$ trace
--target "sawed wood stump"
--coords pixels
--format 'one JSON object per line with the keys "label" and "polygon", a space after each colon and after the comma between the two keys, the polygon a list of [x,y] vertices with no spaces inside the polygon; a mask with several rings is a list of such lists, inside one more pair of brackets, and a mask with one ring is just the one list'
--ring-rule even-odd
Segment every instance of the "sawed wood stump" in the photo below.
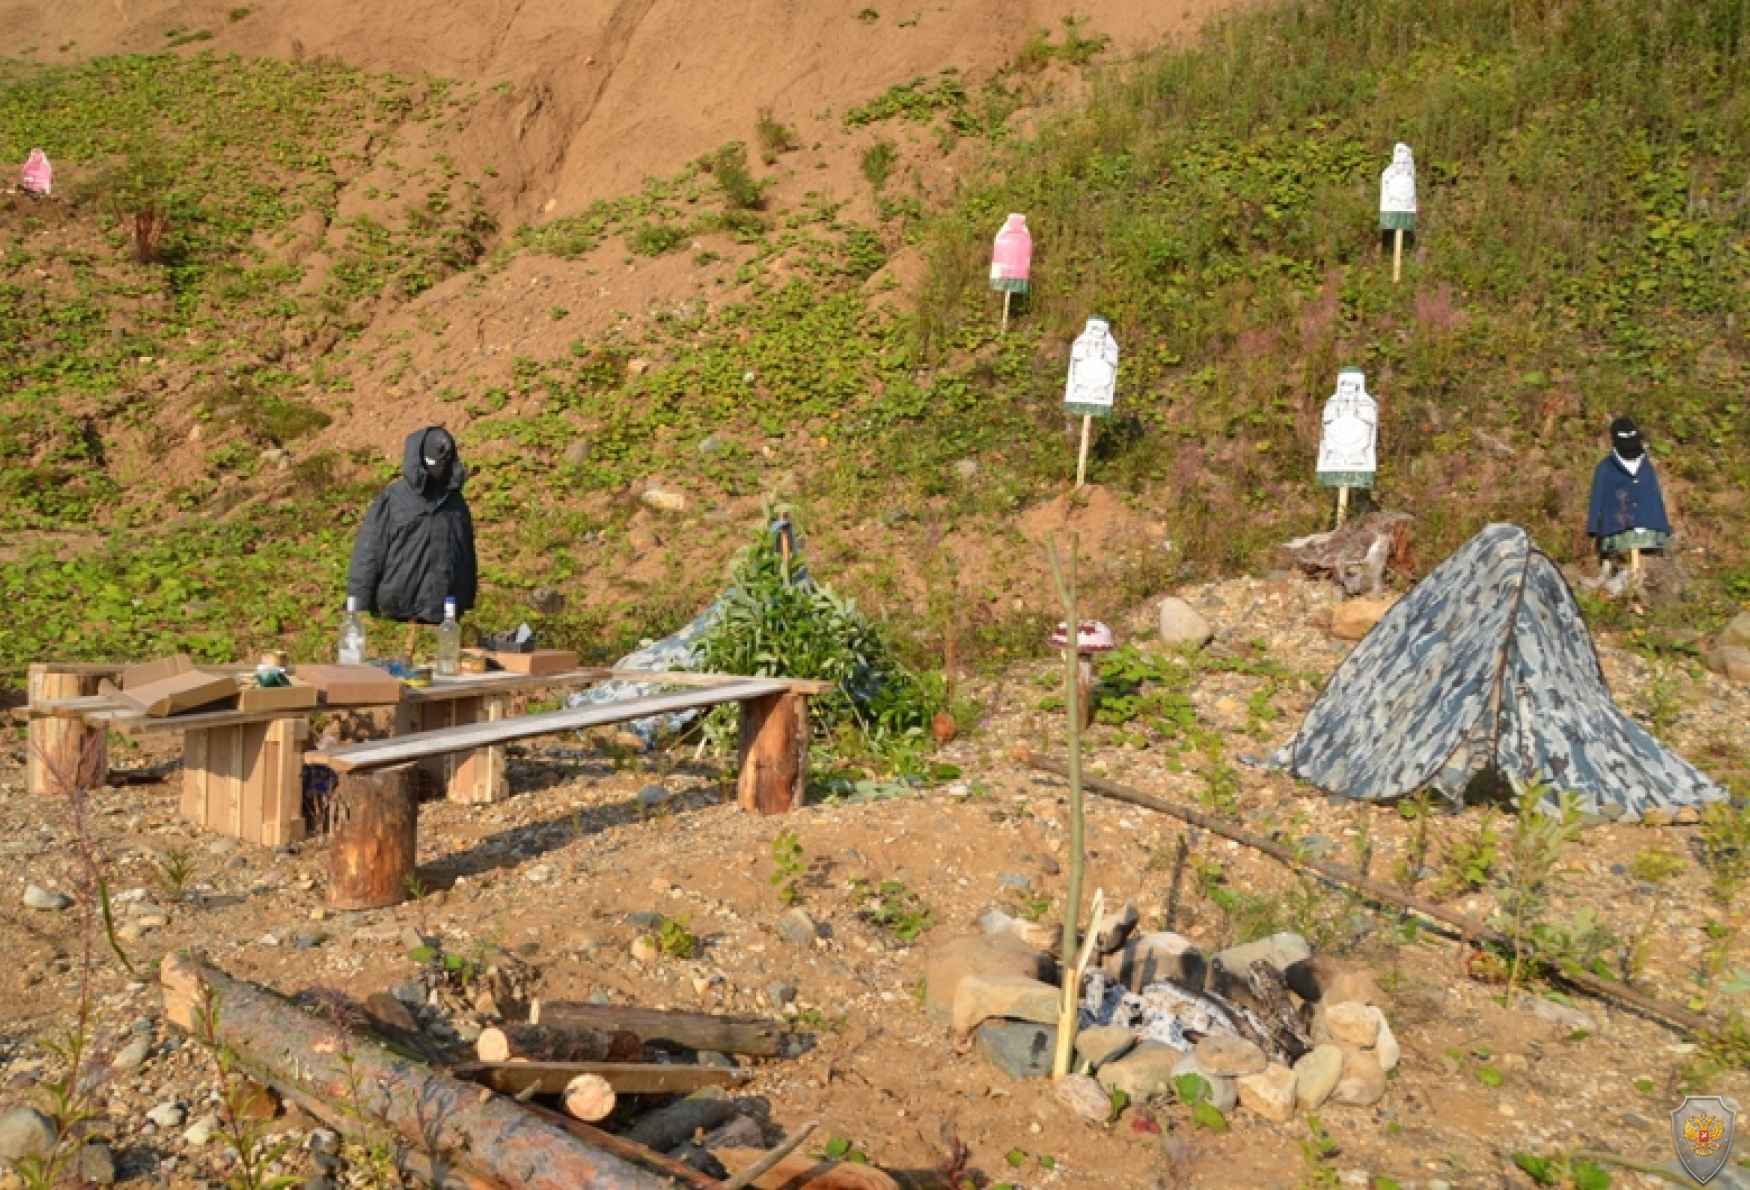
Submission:
{"label": "sawed wood stump", "polygon": [[804,805],[809,735],[805,694],[785,692],[741,702],[740,733],[741,764],[738,785],[738,801],[742,809],[764,815],[784,814]]}
{"label": "sawed wood stump", "polygon": [[417,842],[417,801],[412,764],[382,770],[341,774],[332,804],[330,831],[330,871],[327,894],[328,906],[340,910],[375,909],[399,904],[408,898],[410,881],[416,870]]}

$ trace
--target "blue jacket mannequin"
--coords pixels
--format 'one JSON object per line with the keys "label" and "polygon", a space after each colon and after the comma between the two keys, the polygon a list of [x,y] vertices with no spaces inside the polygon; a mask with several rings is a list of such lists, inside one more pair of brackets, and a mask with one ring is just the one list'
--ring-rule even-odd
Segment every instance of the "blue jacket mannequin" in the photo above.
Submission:
{"label": "blue jacket mannequin", "polygon": [[1618,418],[1611,425],[1612,452],[1595,469],[1589,506],[1587,533],[1598,541],[1601,553],[1615,553],[1630,549],[1659,549],[1667,543],[1671,530],[1657,476],[1637,426],[1630,418]]}

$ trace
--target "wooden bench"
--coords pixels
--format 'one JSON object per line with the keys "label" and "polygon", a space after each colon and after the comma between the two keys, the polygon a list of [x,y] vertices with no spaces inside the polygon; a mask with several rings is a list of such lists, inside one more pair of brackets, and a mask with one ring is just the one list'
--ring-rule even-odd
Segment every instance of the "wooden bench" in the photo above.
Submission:
{"label": "wooden bench", "polygon": [[832,688],[826,683],[710,675],[625,675],[645,681],[684,677],[695,688],[640,698],[467,724],[308,752],[304,761],[330,768],[340,776],[331,823],[328,904],[339,909],[374,909],[401,902],[416,871],[417,825],[416,766],[441,758],[498,747],[511,742],[735,703],[740,705],[739,805],[751,812],[780,815],[804,803],[808,740],[806,697]]}

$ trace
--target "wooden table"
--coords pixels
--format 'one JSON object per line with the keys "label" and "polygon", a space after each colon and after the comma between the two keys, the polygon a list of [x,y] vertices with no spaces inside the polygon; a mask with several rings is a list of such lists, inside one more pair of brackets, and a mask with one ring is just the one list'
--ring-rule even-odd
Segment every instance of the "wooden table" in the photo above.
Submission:
{"label": "wooden table", "polygon": [[[33,792],[47,789],[48,765],[64,765],[84,747],[102,747],[106,729],[133,735],[183,733],[184,781],[180,812],[187,821],[247,842],[276,845],[302,840],[309,830],[302,816],[303,756],[312,714],[395,706],[394,735],[400,736],[505,718],[513,694],[587,686],[615,678],[689,685],[701,684],[702,674],[651,674],[594,667],[541,675],[495,673],[435,679],[429,688],[403,687],[399,703],[359,704],[258,712],[219,710],[152,718],[111,696],[89,692],[102,677],[113,677],[121,667],[51,665],[32,668],[31,741]],[[491,746],[421,761],[420,766],[455,801],[476,804],[496,802],[508,795],[503,746]],[[70,690],[82,691],[75,697],[36,697]],[[238,671],[246,666],[202,667]]]}

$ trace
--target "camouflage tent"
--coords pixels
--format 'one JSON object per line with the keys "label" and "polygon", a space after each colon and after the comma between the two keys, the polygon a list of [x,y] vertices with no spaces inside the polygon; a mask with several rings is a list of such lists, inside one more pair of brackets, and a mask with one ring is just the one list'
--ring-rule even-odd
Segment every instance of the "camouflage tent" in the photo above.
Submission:
{"label": "camouflage tent", "polygon": [[1574,598],[1554,563],[1516,525],[1490,525],[1439,566],[1390,610],[1338,669],[1295,735],[1269,763],[1331,793],[1366,800],[1389,800],[1430,786],[1457,801],[1475,777],[1492,769],[1521,791],[1534,780],[1577,794],[1583,812],[1609,819],[1635,821],[1726,798],[1726,793],[1616,708]]}

